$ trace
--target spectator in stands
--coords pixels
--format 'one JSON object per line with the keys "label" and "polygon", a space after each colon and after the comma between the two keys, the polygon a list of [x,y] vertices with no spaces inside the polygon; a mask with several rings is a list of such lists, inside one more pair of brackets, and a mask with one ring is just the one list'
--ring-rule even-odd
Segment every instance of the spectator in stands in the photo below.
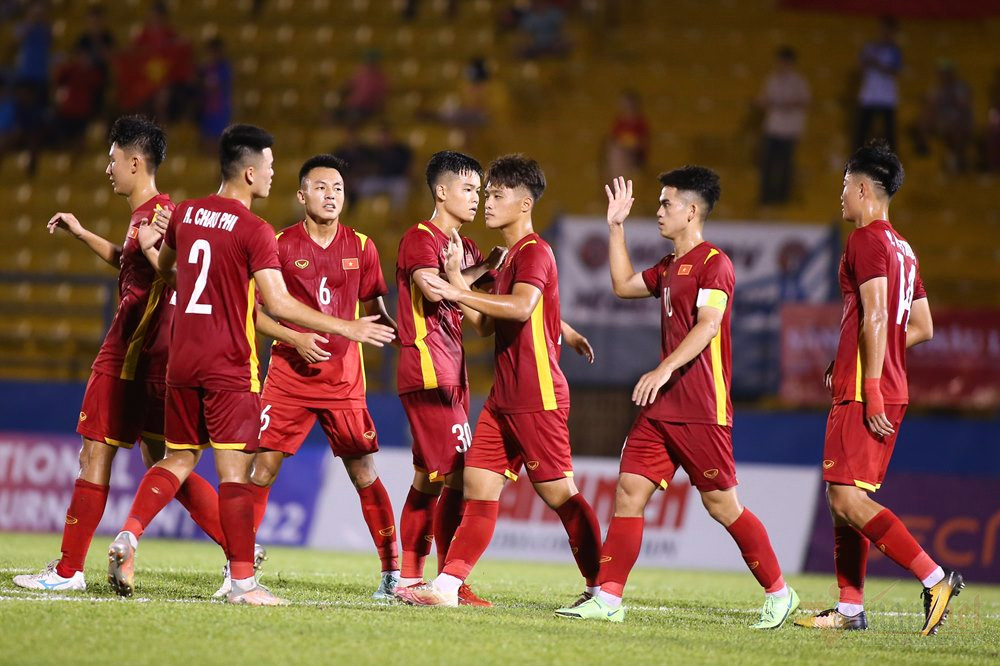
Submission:
{"label": "spectator in stands", "polygon": [[768,75],[756,100],[764,115],[760,168],[760,203],[766,205],[787,203],[794,178],[794,155],[797,142],[804,132],[806,120],[806,111],[811,98],[808,82],[796,67],[797,53],[790,47],[782,47],[778,52],[774,68]]}
{"label": "spectator in stands", "polygon": [[640,174],[646,165],[649,152],[651,133],[648,122],[642,110],[641,99],[637,91],[626,89],[619,98],[619,108],[613,121],[605,147],[606,176],[608,181],[619,175],[628,178],[634,178]]}
{"label": "spectator in stands", "polygon": [[412,160],[412,150],[406,142],[396,137],[390,125],[382,123],[377,143],[369,147],[367,153],[371,161],[371,170],[357,179],[358,198],[363,199],[383,195],[389,198],[391,211],[396,214],[404,210],[409,196],[410,186],[410,168]]}
{"label": "spectator in stands", "polygon": [[87,127],[99,114],[105,78],[98,65],[93,61],[90,51],[78,42],[69,56],[59,63],[54,72],[55,98],[55,113],[50,138],[62,144],[79,145]]}
{"label": "spectator in stands", "polygon": [[345,193],[346,201],[350,204],[357,200],[361,189],[360,183],[376,172],[375,160],[371,146],[364,142],[357,127],[347,124],[345,138],[340,145],[332,151],[334,155],[346,162],[348,167],[346,173],[342,173],[345,183]]}
{"label": "spectator in stands", "polygon": [[202,144],[207,152],[214,151],[224,129],[231,123],[233,106],[232,92],[233,82],[232,66],[226,54],[224,44],[221,38],[217,36],[207,42],[207,57],[200,67],[199,76],[201,87],[201,105],[199,115],[199,127]]}
{"label": "spectator in stands", "polygon": [[886,139],[892,150],[896,152],[896,112],[899,101],[897,78],[903,66],[902,52],[897,42],[898,25],[894,18],[886,17],[882,20],[881,36],[879,40],[867,43],[860,53],[861,83],[858,99],[859,106],[855,147],[864,145],[872,131],[875,119],[880,117],[882,125],[882,136]]}
{"label": "spectator in stands", "polygon": [[487,146],[480,145],[484,130],[500,121],[505,120],[509,114],[509,96],[504,83],[493,76],[484,58],[475,56],[466,65],[461,87],[458,95],[449,96],[439,111],[426,114],[428,119],[439,122],[459,131],[462,135],[461,145],[467,150],[490,152]]}
{"label": "spectator in stands", "polygon": [[122,108],[127,111],[143,111],[155,117],[174,119],[192,114],[197,97],[197,90],[194,82],[195,70],[191,46],[176,30],[171,23],[167,6],[163,0],[158,0],[151,4],[145,23],[119,61],[118,81]]}
{"label": "spectator in stands", "polygon": [[923,108],[917,125],[914,129],[914,138],[917,152],[922,155],[930,153],[930,141],[935,137],[941,140],[946,152],[945,169],[951,172],[962,172],[968,168],[969,150],[973,140],[974,128],[971,86],[959,77],[952,62],[942,58],[938,64],[936,82],[925,96]]}
{"label": "spectator in stands", "polygon": [[16,54],[10,78],[13,87],[12,118],[8,147],[27,150],[29,155],[28,172],[34,174],[37,164],[37,155],[42,143],[45,122],[48,113],[52,36],[51,24],[46,15],[44,2],[29,3],[22,22],[15,25],[13,32],[16,44]]}
{"label": "spectator in stands", "polygon": [[536,59],[551,56],[561,57],[569,53],[570,43],[565,33],[566,16],[564,9],[552,0],[532,0],[530,7],[519,18],[518,29],[526,40],[520,51],[521,58]]}
{"label": "spectator in stands", "polygon": [[381,66],[381,52],[375,49],[370,49],[364,55],[362,62],[352,75],[342,92],[342,104],[336,115],[339,119],[352,126],[356,126],[382,112],[388,96],[389,88],[387,77]]}
{"label": "spectator in stands", "polygon": [[98,92],[97,104],[99,109],[103,108],[107,88],[110,82],[111,64],[116,42],[113,34],[106,24],[104,7],[100,5],[91,5],[87,11],[86,27],[77,39],[75,47],[83,49],[100,72],[101,80]]}

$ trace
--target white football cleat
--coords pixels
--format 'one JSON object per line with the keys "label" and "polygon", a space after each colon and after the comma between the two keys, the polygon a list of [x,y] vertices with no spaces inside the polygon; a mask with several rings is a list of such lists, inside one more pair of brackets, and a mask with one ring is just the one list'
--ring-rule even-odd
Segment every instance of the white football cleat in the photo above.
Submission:
{"label": "white football cleat", "polygon": [[[254,575],[256,580],[260,581],[263,562],[268,559],[266,548],[260,544],[255,543],[254,548]],[[213,595],[213,599],[220,599],[228,596],[232,588],[229,566],[228,561],[223,568],[223,574],[224,580],[220,587]]]}
{"label": "white football cleat", "polygon": [[399,582],[399,572],[390,571],[382,574],[379,586],[372,596],[375,601],[396,601],[395,591]]}
{"label": "white football cleat", "polygon": [[56,570],[58,559],[49,563],[43,571],[37,574],[26,574],[13,576],[13,584],[26,589],[50,591],[86,591],[86,585],[83,571],[77,571],[70,577],[66,578],[59,575]]}

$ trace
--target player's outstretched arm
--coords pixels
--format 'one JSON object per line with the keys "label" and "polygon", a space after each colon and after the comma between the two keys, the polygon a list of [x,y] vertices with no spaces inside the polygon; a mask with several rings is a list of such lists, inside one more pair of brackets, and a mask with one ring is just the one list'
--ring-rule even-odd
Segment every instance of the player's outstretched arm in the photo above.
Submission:
{"label": "player's outstretched arm", "polygon": [[[468,270],[464,271],[460,268],[464,252],[464,247],[457,230],[453,230],[449,243],[445,250],[445,268],[444,279],[457,289],[464,291],[470,290],[476,279],[471,279]],[[493,334],[494,328],[492,320],[486,315],[479,311],[461,303],[457,303],[462,311],[463,315],[480,337],[486,337]],[[499,262],[507,254],[504,248],[503,255],[499,257]],[[493,252],[490,257],[499,253]],[[484,268],[480,276],[486,272]]]}
{"label": "player's outstretched arm", "polygon": [[442,298],[463,305],[495,319],[505,319],[523,322],[528,320],[541,298],[542,292],[534,285],[522,282],[515,283],[511,294],[487,294],[461,288],[436,276],[429,276],[427,280],[428,287]]}
{"label": "player's outstretched arm", "polygon": [[299,332],[281,325],[266,314],[259,306],[257,312],[256,331],[266,336],[293,346],[301,357],[308,363],[318,363],[329,359],[331,354],[319,345],[328,342],[328,339],[316,333],[310,332]]}
{"label": "player's outstretched arm", "polygon": [[595,356],[594,351],[588,340],[565,321],[561,321],[561,331],[563,342],[579,354],[587,359],[589,363],[593,364]]}
{"label": "player's outstretched arm", "polygon": [[275,269],[260,269],[253,274],[268,313],[273,317],[318,331],[342,336],[352,340],[380,347],[394,339],[395,334],[392,328],[376,323],[378,316],[368,316],[355,320],[345,320],[326,315],[305,305],[290,295],[279,270]]}
{"label": "player's outstretched arm", "polygon": [[107,263],[119,270],[122,251],[121,247],[86,229],[79,221],[74,214],[65,212],[58,212],[47,222],[47,228],[50,234],[55,233],[56,229],[62,229],[85,244],[98,256]]}
{"label": "player's outstretched arm", "polygon": [[636,272],[629,257],[625,240],[624,223],[628,216],[634,201],[632,194],[632,181],[619,177],[612,182],[613,187],[605,185],[605,190],[608,197],[608,208],[607,219],[609,227],[609,262],[613,292],[620,298],[627,299],[649,297],[651,294],[640,273]]}
{"label": "player's outstretched arm", "polygon": [[874,434],[881,436],[892,435],[894,429],[885,414],[884,403],[880,387],[880,380],[884,362],[888,334],[887,277],[874,277],[860,285],[860,294],[862,306],[861,359],[863,381],[862,386],[862,393],[865,403],[866,420],[869,428]]}
{"label": "player's outstretched arm", "polygon": [[652,404],[661,388],[667,383],[674,372],[698,356],[709,344],[719,331],[724,314],[724,310],[711,305],[699,307],[696,323],[672,352],[653,370],[641,376],[633,391],[632,398],[633,402],[640,406]]}
{"label": "player's outstretched arm", "polygon": [[378,317],[377,322],[391,328],[394,332],[396,337],[392,341],[393,346],[400,347],[399,331],[397,322],[392,318],[387,309],[383,297],[379,296],[375,298],[364,302],[363,305],[366,315]]}
{"label": "player's outstretched arm", "polygon": [[925,297],[912,301],[906,332],[906,339],[905,343],[907,348],[929,341],[933,338],[933,322],[931,312],[927,298]]}
{"label": "player's outstretched arm", "polygon": [[165,243],[161,245],[158,255],[156,267],[159,274],[170,287],[176,288],[176,250]]}

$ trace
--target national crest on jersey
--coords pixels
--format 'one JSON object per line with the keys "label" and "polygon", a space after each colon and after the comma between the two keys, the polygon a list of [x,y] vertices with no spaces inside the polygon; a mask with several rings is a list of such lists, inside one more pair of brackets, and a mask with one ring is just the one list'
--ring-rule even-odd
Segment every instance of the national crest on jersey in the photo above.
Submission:
{"label": "national crest on jersey", "polygon": [[659,393],[652,404],[642,408],[647,417],[656,420],[686,423],[699,423],[732,426],[731,379],[731,339],[730,328],[731,302],[735,285],[735,274],[729,257],[718,247],[708,242],[703,242],[678,259],[672,253],[642,273],[643,280],[650,293],[661,300],[661,360],[669,355],[681,342],[696,324],[700,307],[711,306],[723,311],[723,317],[717,334],[703,351],[686,365],[678,369]]}
{"label": "national crest on jersey", "polygon": [[[376,247],[368,236],[340,223],[333,240],[324,248],[310,237],[305,222],[301,221],[279,233],[276,238],[282,274],[290,294],[299,301],[330,316],[350,320],[364,316],[363,303],[385,295],[388,291],[382,272]],[[277,400],[285,399],[319,407],[359,408],[365,406],[365,378],[361,345],[342,336],[323,335],[329,342],[320,345],[332,355],[327,361],[311,364],[306,363],[290,344],[275,342],[265,390],[268,399]],[[299,331],[308,330],[294,324],[282,321],[284,326]]]}

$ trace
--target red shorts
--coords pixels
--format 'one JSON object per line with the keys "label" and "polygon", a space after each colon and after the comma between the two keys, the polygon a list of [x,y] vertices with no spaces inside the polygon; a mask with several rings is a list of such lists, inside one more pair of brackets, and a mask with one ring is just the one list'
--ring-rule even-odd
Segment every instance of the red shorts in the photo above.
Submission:
{"label": "red shorts", "polygon": [[122,379],[111,375],[94,371],[89,378],[80,412],[77,431],[82,436],[88,439],[130,449],[139,437],[163,441],[165,384]]}
{"label": "red shorts", "polygon": [[260,416],[260,448],[283,452],[288,457],[297,452],[318,418],[321,426],[328,439],[333,455],[341,457],[358,457],[377,452],[379,447],[374,423],[367,409],[334,409],[302,406],[289,402],[278,401],[264,397]]}
{"label": "red shorts", "polygon": [[666,490],[678,467],[683,468],[698,491],[725,490],[737,485],[732,447],[732,427],[714,424],[678,423],[654,420],[640,414],[634,423],[626,439],[621,455],[620,472],[641,475]]}
{"label": "red shorts", "polygon": [[486,407],[481,414],[472,441],[472,446],[466,454],[466,466],[494,471],[516,481],[522,465],[526,466],[528,476],[532,483],[539,483],[573,476],[568,424],[568,408],[553,410],[522,413],[495,413]]}
{"label": "red shorts", "polygon": [[214,390],[197,387],[173,387],[167,386],[165,427],[166,447],[173,449],[202,449],[211,448],[254,452],[258,448],[260,432],[260,394],[247,391]]}
{"label": "red shorts", "polygon": [[463,455],[472,443],[471,430],[468,422],[469,400],[469,391],[467,387],[448,386],[405,393],[399,396],[409,421],[413,442],[413,465],[419,471],[427,473],[432,482],[443,481],[446,475],[463,468]]}
{"label": "red shorts", "polygon": [[906,409],[906,405],[885,405],[885,413],[894,430],[893,434],[885,438],[873,435],[866,425],[864,403],[852,401],[834,405],[828,417],[823,456],[823,479],[828,482],[856,486],[871,492],[876,491],[882,484]]}

